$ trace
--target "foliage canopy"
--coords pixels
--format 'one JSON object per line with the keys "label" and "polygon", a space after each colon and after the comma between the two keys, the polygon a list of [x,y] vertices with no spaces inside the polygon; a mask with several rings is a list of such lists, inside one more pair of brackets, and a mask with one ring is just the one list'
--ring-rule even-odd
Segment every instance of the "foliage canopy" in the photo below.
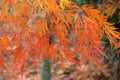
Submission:
{"label": "foliage canopy", "polygon": [[[104,6],[106,4],[108,5],[105,7],[112,6],[106,10],[101,7],[101,9],[97,8],[94,6],[89,4],[83,5],[81,7],[77,5],[77,4],[70,0],[1,0],[0,5],[0,66],[1,68],[5,68],[3,55],[9,55],[12,51],[14,55],[13,67],[14,71],[16,69],[24,68],[23,67],[25,64],[27,58],[25,57],[29,57],[34,63],[38,60],[41,55],[43,60],[45,57],[49,58],[52,63],[57,56],[61,62],[62,66],[65,58],[72,62],[78,65],[79,65],[83,64],[85,60],[95,61],[98,65],[100,65],[99,56],[101,55],[106,56],[103,50],[101,45],[105,43],[101,40],[104,34],[105,35],[106,35],[110,43],[113,48],[111,46],[111,49],[118,49],[120,46],[120,34],[114,26],[106,20],[109,16],[113,16],[112,15],[118,6],[120,4],[114,3],[117,4],[116,6],[106,3],[108,2],[103,2],[105,3],[100,5]],[[80,64],[75,58],[76,53],[80,55]],[[103,13],[107,13],[106,17]]]}

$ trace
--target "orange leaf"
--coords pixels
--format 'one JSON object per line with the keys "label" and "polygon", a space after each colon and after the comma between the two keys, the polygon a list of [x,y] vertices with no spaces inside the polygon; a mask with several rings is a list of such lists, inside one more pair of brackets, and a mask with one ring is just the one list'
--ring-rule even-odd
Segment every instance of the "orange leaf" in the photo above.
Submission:
{"label": "orange leaf", "polygon": [[26,54],[22,51],[22,47],[20,46],[16,48],[14,52],[14,63],[13,70],[19,69],[24,65],[25,61],[25,56]]}
{"label": "orange leaf", "polygon": [[64,50],[64,53],[63,54],[65,55],[66,59],[70,60],[69,61],[74,63],[75,64],[79,65],[80,66],[79,62],[73,57],[75,56],[72,56],[70,52],[68,50]]}
{"label": "orange leaf", "polygon": [[5,53],[7,53],[8,49],[7,51],[9,40],[7,36],[2,36],[4,37],[0,37],[0,50],[4,52]]}

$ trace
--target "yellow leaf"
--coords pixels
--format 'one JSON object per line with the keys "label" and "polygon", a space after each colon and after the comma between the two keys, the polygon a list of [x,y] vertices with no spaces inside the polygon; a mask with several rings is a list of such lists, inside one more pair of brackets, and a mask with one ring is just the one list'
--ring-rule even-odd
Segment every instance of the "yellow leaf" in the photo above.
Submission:
{"label": "yellow leaf", "polygon": [[60,0],[60,6],[62,9],[63,11],[65,9],[65,5],[63,5],[69,3],[69,0]]}

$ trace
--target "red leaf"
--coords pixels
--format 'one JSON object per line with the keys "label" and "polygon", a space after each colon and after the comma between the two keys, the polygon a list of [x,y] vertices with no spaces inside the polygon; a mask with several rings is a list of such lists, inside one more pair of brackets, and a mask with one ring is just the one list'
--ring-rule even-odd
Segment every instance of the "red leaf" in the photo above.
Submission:
{"label": "red leaf", "polygon": [[73,62],[75,64],[80,66],[79,62],[77,61],[78,60],[73,57],[75,56],[72,56],[68,50],[64,50],[64,54],[66,58],[67,59],[71,62]]}
{"label": "red leaf", "polygon": [[25,63],[25,56],[26,54],[22,51],[22,47],[20,46],[16,48],[14,52],[14,65],[13,63],[14,67],[13,65],[13,70],[20,69],[22,68]]}
{"label": "red leaf", "polygon": [[1,52],[0,53],[0,68],[5,69],[5,66],[3,62],[4,62],[3,59]]}

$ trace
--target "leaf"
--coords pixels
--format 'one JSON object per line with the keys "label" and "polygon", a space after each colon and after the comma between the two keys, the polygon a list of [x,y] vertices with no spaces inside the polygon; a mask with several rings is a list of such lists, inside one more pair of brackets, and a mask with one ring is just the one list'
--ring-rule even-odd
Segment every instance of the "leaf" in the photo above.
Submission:
{"label": "leaf", "polygon": [[73,57],[75,56],[72,56],[68,50],[64,50],[64,53],[63,53],[66,58],[67,59],[71,62],[79,66],[80,66],[79,62]]}
{"label": "leaf", "polygon": [[105,16],[107,20],[109,18],[107,17],[112,17],[116,10],[119,6],[119,1],[117,0],[107,0],[109,1],[104,1],[104,3],[102,5],[103,16],[105,14],[107,15]]}
{"label": "leaf", "polygon": [[105,29],[105,32],[108,38],[108,40],[109,40],[111,45],[114,45],[114,49],[118,48],[119,47],[120,47],[119,45],[118,47],[118,45],[119,41],[118,41],[120,38],[120,33],[116,31],[118,29],[114,27],[110,24],[108,23],[106,23],[106,25],[104,29]]}
{"label": "leaf", "polygon": [[70,0],[60,0],[60,6],[62,9],[63,11],[65,8],[66,4],[70,3]]}
{"label": "leaf", "polygon": [[22,47],[20,46],[16,48],[14,52],[14,61],[13,65],[15,66],[12,67],[13,71],[17,70],[18,69],[22,68],[22,67],[25,63],[25,58],[26,54],[22,51]]}
{"label": "leaf", "polygon": [[4,36],[0,37],[0,50],[4,52],[5,53],[9,52],[8,51],[8,46],[9,40],[7,36]]}
{"label": "leaf", "polygon": [[[37,39],[39,40],[36,42],[36,46],[37,50],[36,48],[37,54],[37,58],[38,60],[41,55],[44,56],[45,55],[44,51],[43,51],[45,46],[47,46],[46,43],[48,43],[48,38],[47,40],[46,36],[42,36],[42,37]],[[46,50],[46,52],[47,52],[47,51]]]}
{"label": "leaf", "polygon": [[17,0],[7,0],[8,4],[10,7],[14,6],[17,2]]}
{"label": "leaf", "polygon": [[1,69],[5,69],[6,68],[4,64],[4,62],[1,51],[0,52],[0,67]]}
{"label": "leaf", "polygon": [[29,0],[32,5],[34,2],[34,0]]}
{"label": "leaf", "polygon": [[50,58],[50,61],[51,63],[54,62],[54,61],[56,57],[56,50],[54,45],[51,45],[48,52],[48,58]]}
{"label": "leaf", "polygon": [[60,54],[59,53],[58,57],[60,61],[60,63],[62,67],[63,71],[65,67],[64,64],[64,59],[62,55]]}
{"label": "leaf", "polygon": [[63,4],[69,3],[69,0],[60,0],[60,6],[62,9],[63,11],[65,9],[65,5]]}

